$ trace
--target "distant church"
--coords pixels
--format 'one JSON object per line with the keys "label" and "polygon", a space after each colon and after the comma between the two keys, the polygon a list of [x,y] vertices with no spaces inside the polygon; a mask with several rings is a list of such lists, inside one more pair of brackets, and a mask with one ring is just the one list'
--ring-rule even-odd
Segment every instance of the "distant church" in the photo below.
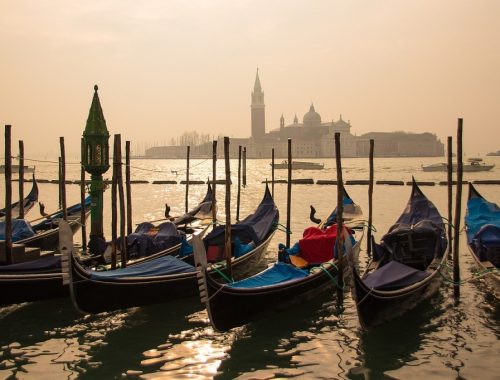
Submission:
{"label": "distant church", "polygon": [[279,127],[266,133],[264,93],[260,81],[259,74],[257,70],[253,91],[251,95],[251,138],[247,143],[247,152],[250,157],[269,157],[271,149],[274,148],[277,157],[287,157],[287,139],[292,138],[292,156],[297,157],[334,157],[334,134],[340,131],[342,156],[351,157],[356,156],[356,138],[350,133],[351,125],[340,117],[339,121],[322,122],[320,114],[316,112],[313,104],[311,104],[308,112],[304,115],[301,124],[295,114],[292,124],[285,125],[285,117],[281,115]]}
{"label": "distant church", "polygon": [[[291,124],[285,125],[285,119],[282,114],[279,123],[279,127],[266,132],[266,124],[264,94],[257,69],[254,86],[251,96],[251,138],[231,138],[230,151],[231,157],[238,157],[238,149],[240,145],[246,148],[248,158],[270,158],[273,148],[276,158],[286,158],[288,149],[287,142],[288,138],[292,138],[292,155],[294,159],[298,158],[335,157],[334,142],[334,136],[336,132],[340,132],[341,153],[342,157],[367,157],[369,150],[369,139],[375,139],[375,157],[428,157],[444,155],[444,145],[434,134],[428,133],[384,132],[372,132],[359,136],[352,135],[350,121],[344,121],[341,114],[338,121],[324,122],[312,103],[300,124],[296,113]],[[149,158],[185,158],[185,146],[157,146],[147,149],[145,156]],[[201,145],[191,146],[191,158],[207,158],[212,156],[212,143],[206,143]],[[222,149],[219,149],[219,156],[222,156]],[[218,146],[222,146],[221,140]]]}

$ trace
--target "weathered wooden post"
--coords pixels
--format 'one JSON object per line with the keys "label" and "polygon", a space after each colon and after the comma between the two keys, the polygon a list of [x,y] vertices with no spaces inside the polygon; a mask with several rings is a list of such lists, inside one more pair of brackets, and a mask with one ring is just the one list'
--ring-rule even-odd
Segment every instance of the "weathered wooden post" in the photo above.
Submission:
{"label": "weathered wooden post", "polygon": [[462,142],[463,122],[463,118],[458,118],[457,139],[457,173],[456,196],[456,200],[454,224],[453,256],[453,271],[454,291],[454,295],[457,301],[460,295],[460,279],[459,256],[459,241],[461,218],[462,185],[463,168],[462,155]]}
{"label": "weathered wooden post", "polygon": [[213,178],[212,183],[212,192],[213,196],[212,203],[212,223],[214,227],[217,223],[217,217],[216,196],[216,174],[217,152],[217,140],[213,140],[212,151],[212,167],[213,175],[212,173]]}
{"label": "weathered wooden post", "polygon": [[190,160],[190,146],[187,146],[186,159],[186,179],[185,198],[185,210],[186,214],[188,212],[189,188],[189,180]]}
{"label": "weathered wooden post", "polygon": [[291,201],[292,179],[292,139],[288,137],[288,169],[287,192],[287,210],[286,233],[286,245],[289,249],[290,245],[291,225]]}
{"label": "weathered wooden post", "polygon": [[65,146],[64,137],[60,137],[60,155],[61,153],[60,162],[61,176],[59,182],[60,180],[61,198],[61,205],[63,213],[63,219],[67,221],[67,213],[66,190],[66,178],[65,155]]}
{"label": "weathered wooden post", "polygon": [[369,177],[368,200],[369,207],[368,212],[368,222],[367,245],[367,253],[368,257],[371,257],[372,241],[371,243],[372,237],[372,222],[373,200],[374,173],[374,166],[373,162],[374,156],[374,140],[370,139],[369,164]]}
{"label": "weathered wooden post", "polygon": [[275,166],[274,168],[275,162],[275,152],[274,148],[272,148],[272,152],[271,171],[271,193],[274,200],[274,194],[275,176],[275,172],[274,174]]}
{"label": "weathered wooden post", "polygon": [[340,141],[340,132],[335,132],[335,150],[336,160],[337,182],[337,230],[336,249],[338,258],[337,291],[337,299],[341,304],[343,301],[343,289],[344,285],[343,270],[344,263],[343,252],[344,231],[343,230],[343,193],[344,195],[342,172],[341,158]]}
{"label": "weathered wooden post", "polygon": [[[85,173],[85,169],[82,161],[81,160],[80,181],[80,193],[81,211],[80,215],[81,223],[81,228],[82,248],[82,252],[85,253],[87,252],[87,237],[86,222],[85,191],[86,182]],[[84,140],[82,137],[81,142],[81,148],[83,152],[85,145]]]}
{"label": "weathered wooden post", "polygon": [[242,147],[243,146],[239,145],[238,152],[238,180],[237,199],[236,219],[236,221],[239,221],[240,209],[240,205],[241,185],[241,169],[242,151]]}
{"label": "weathered wooden post", "polygon": [[23,219],[24,217],[24,142],[21,140],[19,140],[19,203],[20,207],[19,212],[19,219]]}
{"label": "weathered wooden post", "polygon": [[246,162],[246,154],[247,152],[246,147],[243,147],[243,187],[246,187],[247,183],[247,179]]}
{"label": "weathered wooden post", "polygon": [[[453,218],[452,213],[453,194],[452,187],[452,174],[453,170],[452,153],[452,137],[448,135],[447,142],[447,185],[448,207],[448,226],[447,230],[448,234],[448,243],[450,248],[452,245],[452,241],[453,235],[452,231],[453,227],[452,218]],[[448,258],[451,259],[452,253],[452,249],[448,249]]]}
{"label": "weathered wooden post", "polygon": [[226,264],[228,272],[229,278],[232,278],[231,259],[232,254],[231,245],[231,211],[230,207],[231,195],[231,183],[230,170],[229,147],[230,142],[228,137],[224,137],[224,147],[225,169],[225,185],[226,189],[225,198],[225,212],[226,216],[225,235],[225,250]]}
{"label": "weathered wooden post", "polygon": [[59,155],[58,160],[58,205],[59,209],[62,209],[62,188],[61,184],[62,174],[62,169],[61,158]]}
{"label": "weathered wooden post", "polygon": [[12,166],[11,143],[11,125],[5,125],[5,173],[5,244],[6,264],[12,264],[12,211],[11,207],[12,203]]}
{"label": "weathered wooden post", "polygon": [[127,213],[126,211],[127,217],[127,235],[132,234],[132,206],[131,183],[131,178],[130,155],[130,141],[126,141],[126,166],[125,170],[126,182],[126,205]]}
{"label": "weathered wooden post", "polygon": [[115,133],[113,144],[113,159],[112,176],[111,199],[112,212],[111,217],[112,249],[111,256],[112,260],[111,265],[112,269],[116,269],[117,261],[117,168],[118,164],[117,151],[117,136]]}
{"label": "weathered wooden post", "polygon": [[120,213],[120,250],[121,266],[122,268],[126,267],[126,263],[128,258],[127,251],[126,237],[125,226],[126,225],[125,198],[123,184],[122,158],[121,145],[121,134],[116,135],[117,143],[116,142],[117,150],[117,155],[116,153],[117,161],[117,181],[119,201]]}

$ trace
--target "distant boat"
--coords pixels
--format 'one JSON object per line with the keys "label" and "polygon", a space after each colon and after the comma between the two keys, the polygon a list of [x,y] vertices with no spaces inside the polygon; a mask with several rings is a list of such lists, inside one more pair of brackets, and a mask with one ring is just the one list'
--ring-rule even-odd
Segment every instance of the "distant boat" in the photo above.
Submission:
{"label": "distant boat", "polygon": [[[26,166],[25,164],[24,169],[24,173],[34,173],[35,169],[35,167],[33,166]],[[18,165],[12,164],[11,167],[12,173],[18,173],[20,166]],[[0,165],[0,173],[5,173],[5,165]]]}
{"label": "distant boat", "polygon": [[[320,170],[324,168],[324,164],[314,163],[315,162],[297,161],[292,161],[292,170]],[[286,169],[288,168],[288,164],[287,160],[285,160],[280,163],[276,164],[274,164],[274,168],[277,169]],[[272,166],[272,162],[270,165]]]}
{"label": "distant boat", "polygon": [[487,156],[500,156],[500,150],[499,150],[495,152],[490,152],[485,155]]}
{"label": "distant boat", "polygon": [[[463,172],[473,172],[488,171],[492,169],[495,165],[493,164],[489,165],[485,164],[481,158],[470,158],[467,163],[463,163]],[[447,171],[447,167],[448,167],[447,163],[436,163],[438,164],[433,164],[426,166],[422,166],[422,170],[426,172],[430,172]],[[453,163],[453,171],[455,172],[457,167],[457,163]]]}

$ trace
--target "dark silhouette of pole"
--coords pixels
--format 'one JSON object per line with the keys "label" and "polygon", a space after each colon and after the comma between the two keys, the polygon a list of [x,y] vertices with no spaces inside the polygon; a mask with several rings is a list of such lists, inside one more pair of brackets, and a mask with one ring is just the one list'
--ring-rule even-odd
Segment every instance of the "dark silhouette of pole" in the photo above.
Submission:
{"label": "dark silhouette of pole", "polygon": [[111,258],[112,260],[111,265],[112,269],[116,269],[117,259],[117,173],[118,159],[117,155],[118,151],[117,143],[118,139],[116,134],[114,135],[113,156],[112,184],[111,199],[112,212],[111,217],[112,247]]}
{"label": "dark silhouette of pole", "polygon": [[81,213],[80,215],[81,223],[82,250],[85,254],[87,249],[87,238],[86,225],[85,194],[86,179],[85,178],[85,169],[83,163],[83,151],[85,147],[84,139],[82,137],[81,142],[82,156],[80,182],[80,191]]}
{"label": "dark silhouette of pole", "polygon": [[120,250],[121,266],[122,268],[126,267],[127,257],[126,230],[126,210],[125,199],[123,183],[122,156],[121,149],[121,136],[119,133],[117,136],[117,182],[119,202],[120,224]]}
{"label": "dark silhouette of pole", "polygon": [[217,221],[217,217],[216,212],[217,212],[216,201],[216,174],[217,152],[217,140],[213,140],[212,151],[212,170],[213,174],[212,175],[212,192],[213,196],[212,203],[212,220],[213,226],[215,226]]}
{"label": "dark silhouette of pole", "polygon": [[271,193],[274,200],[274,192],[275,178],[274,174],[275,166],[274,168],[275,162],[275,152],[274,148],[272,148],[272,152],[271,173]]}
{"label": "dark silhouette of pole", "polygon": [[226,216],[225,235],[225,252],[226,264],[228,272],[230,278],[232,278],[231,258],[232,254],[231,247],[231,212],[230,208],[231,194],[230,162],[229,157],[229,143],[230,145],[229,137],[224,137],[224,148],[225,170],[225,188],[226,192],[225,197],[225,212]]}
{"label": "dark silhouette of pole", "polygon": [[247,178],[246,161],[246,155],[247,151],[245,146],[243,149],[243,187],[246,187],[247,183]]}
{"label": "dark silhouette of pole", "polygon": [[5,172],[5,242],[6,264],[12,264],[12,211],[11,207],[12,203],[12,171],[11,138],[11,125],[5,125]]}
{"label": "dark silhouette of pole", "polygon": [[20,207],[19,214],[19,219],[23,219],[24,217],[24,144],[22,140],[20,140],[19,143],[19,203]]}
{"label": "dark silhouette of pole", "polygon": [[238,180],[237,199],[236,219],[236,221],[239,221],[240,210],[240,206],[241,186],[241,169],[242,151],[242,147],[243,146],[239,145],[238,152]]}
{"label": "dark silhouette of pole", "polygon": [[[449,247],[451,247],[453,234],[452,231],[453,225],[452,220],[453,222],[452,205],[453,201],[452,180],[453,163],[452,160],[452,137],[448,135],[447,142],[447,184],[448,206],[448,226],[447,230],[448,234],[448,241]],[[452,250],[448,248],[448,258],[451,258]]]}
{"label": "dark silhouette of pole", "polygon": [[126,141],[126,165],[125,169],[126,185],[126,191],[127,225],[127,235],[132,234],[132,207],[131,178],[130,155],[130,141]]}
{"label": "dark silhouette of pole", "polygon": [[66,188],[65,186],[66,182],[66,178],[65,155],[65,146],[64,137],[60,137],[60,151],[61,155],[60,160],[60,167],[61,175],[60,179],[61,199],[61,205],[63,212],[63,219],[67,221],[67,213],[66,192]]}
{"label": "dark silhouette of pole", "polygon": [[460,287],[459,250],[459,240],[461,216],[462,185],[463,168],[462,155],[462,142],[463,122],[463,118],[458,118],[457,139],[457,173],[456,196],[455,216],[454,223],[453,257],[453,268],[454,290],[454,295],[457,301],[460,295]]}
{"label": "dark silhouette of pole", "polygon": [[286,233],[286,245],[289,249],[290,245],[291,223],[291,201],[292,179],[292,139],[288,137],[288,165],[287,169],[288,169],[287,192],[287,210]]}
{"label": "dark silhouette of pole", "polygon": [[369,204],[368,213],[368,222],[367,245],[367,253],[368,257],[371,257],[371,253],[372,245],[371,247],[372,233],[372,223],[373,201],[373,197],[374,175],[374,165],[373,161],[374,157],[374,140],[370,138],[369,166],[369,177],[368,200],[368,206]]}
{"label": "dark silhouette of pole", "polygon": [[335,132],[335,150],[336,160],[337,182],[337,229],[336,248],[338,259],[337,290],[337,299],[339,303],[343,303],[343,289],[344,285],[343,272],[343,266],[344,262],[343,255],[343,242],[344,238],[343,223],[343,193],[344,195],[343,187],[342,168],[341,161],[340,138],[340,132]]}
{"label": "dark silhouette of pole", "polygon": [[187,214],[188,210],[188,203],[189,195],[189,179],[190,159],[190,146],[187,146],[186,159],[186,180],[185,199],[185,211]]}
{"label": "dark silhouette of pole", "polygon": [[61,163],[61,157],[58,157],[58,205],[59,209],[62,209],[62,195],[61,180],[62,176]]}

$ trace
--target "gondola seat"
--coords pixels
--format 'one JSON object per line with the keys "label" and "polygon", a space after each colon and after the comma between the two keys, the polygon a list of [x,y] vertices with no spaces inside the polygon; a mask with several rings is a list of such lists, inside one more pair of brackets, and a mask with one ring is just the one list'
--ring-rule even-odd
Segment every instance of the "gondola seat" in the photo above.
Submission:
{"label": "gondola seat", "polygon": [[490,261],[496,268],[500,267],[500,227],[496,225],[490,224],[486,224],[477,232],[472,241],[478,255],[479,261]]}

